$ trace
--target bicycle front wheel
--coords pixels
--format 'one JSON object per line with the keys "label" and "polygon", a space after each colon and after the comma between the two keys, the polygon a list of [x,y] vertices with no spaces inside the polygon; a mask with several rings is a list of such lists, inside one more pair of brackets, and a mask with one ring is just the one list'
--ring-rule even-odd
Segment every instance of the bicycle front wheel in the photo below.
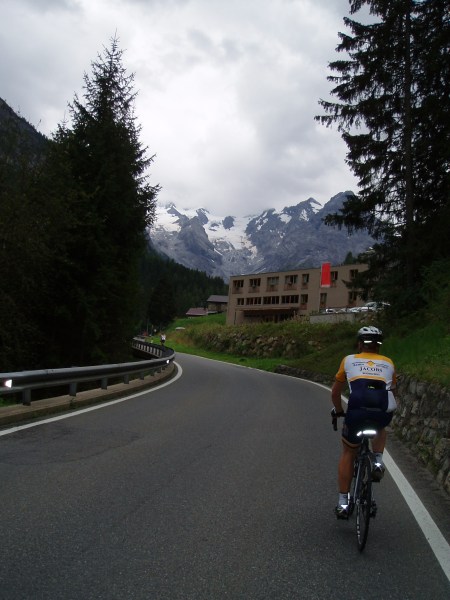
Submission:
{"label": "bicycle front wheel", "polygon": [[369,457],[366,455],[360,465],[361,470],[359,480],[360,483],[359,488],[356,492],[356,527],[358,547],[360,552],[363,550],[366,544],[368,535],[371,511],[372,497],[372,465]]}

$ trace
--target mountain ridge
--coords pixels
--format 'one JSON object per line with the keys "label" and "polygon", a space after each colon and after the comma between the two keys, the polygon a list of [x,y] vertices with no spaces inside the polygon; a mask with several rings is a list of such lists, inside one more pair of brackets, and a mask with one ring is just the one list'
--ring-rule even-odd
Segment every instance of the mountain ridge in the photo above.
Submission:
{"label": "mountain ridge", "polygon": [[354,195],[350,190],[335,195],[323,206],[312,197],[293,206],[284,207],[280,212],[273,208],[263,210],[260,214],[243,217],[213,215],[206,209],[180,209],[173,203],[162,204],[158,203],[155,222],[149,233],[150,245],[158,252],[189,268],[201,270],[212,276],[220,276],[226,280],[232,275],[318,267],[324,262],[342,263],[349,252],[356,255],[368,249],[374,241],[366,232],[358,232],[350,237],[346,231],[326,226],[323,221],[326,215],[339,211],[348,195]]}

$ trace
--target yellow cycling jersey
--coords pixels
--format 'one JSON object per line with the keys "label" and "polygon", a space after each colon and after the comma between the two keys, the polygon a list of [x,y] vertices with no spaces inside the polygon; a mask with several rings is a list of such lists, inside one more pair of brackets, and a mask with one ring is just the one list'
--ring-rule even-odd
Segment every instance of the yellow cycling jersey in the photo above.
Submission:
{"label": "yellow cycling jersey", "polygon": [[345,356],[342,360],[338,371],[336,375],[336,380],[342,382],[348,381],[351,393],[352,389],[352,383],[362,379],[368,379],[382,381],[386,384],[386,389],[391,390],[395,388],[396,384],[396,376],[394,364],[390,358],[376,353],[362,353]]}

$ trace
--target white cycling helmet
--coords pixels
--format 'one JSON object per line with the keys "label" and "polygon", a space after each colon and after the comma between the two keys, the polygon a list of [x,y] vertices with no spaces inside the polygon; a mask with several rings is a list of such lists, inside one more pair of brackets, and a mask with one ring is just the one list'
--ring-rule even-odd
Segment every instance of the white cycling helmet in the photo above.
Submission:
{"label": "white cycling helmet", "polygon": [[365,344],[371,344],[376,343],[380,345],[382,344],[382,340],[383,338],[381,330],[373,326],[363,326],[358,332],[358,340]]}

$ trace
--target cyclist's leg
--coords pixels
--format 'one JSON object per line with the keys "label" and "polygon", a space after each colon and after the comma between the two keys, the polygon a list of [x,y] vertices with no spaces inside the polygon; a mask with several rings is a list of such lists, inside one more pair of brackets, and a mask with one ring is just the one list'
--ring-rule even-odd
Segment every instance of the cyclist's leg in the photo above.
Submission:
{"label": "cyclist's leg", "polygon": [[354,463],[359,446],[359,441],[355,434],[355,428],[351,426],[354,415],[349,415],[349,410],[345,418],[342,433],[342,450],[338,466],[338,482],[339,492],[338,503],[335,510],[337,518],[348,518],[348,495],[350,491],[354,468]]}
{"label": "cyclist's leg", "polygon": [[385,427],[377,432],[377,435],[373,438],[372,443],[372,449],[374,453],[378,453],[382,454],[384,450],[386,442],[387,437],[387,433]]}
{"label": "cyclist's leg", "polygon": [[359,445],[351,445],[343,439],[342,444],[342,451],[338,467],[338,484],[340,493],[349,493],[351,482],[353,477],[354,463]]}
{"label": "cyclist's leg", "polygon": [[389,425],[393,417],[393,412],[381,412],[375,414],[374,418],[378,424],[379,430],[377,434],[372,441],[372,448],[373,452],[378,453],[383,453],[386,442],[387,437],[387,433],[385,428]]}
{"label": "cyclist's leg", "polygon": [[383,412],[377,414],[376,421],[378,430],[377,435],[373,438],[371,446],[372,446],[372,450],[375,456],[374,458],[373,481],[378,482],[383,478],[385,467],[384,468],[383,454],[387,437],[387,433],[385,427],[392,421],[392,413],[387,413]]}
{"label": "cyclist's leg", "polygon": [[354,462],[360,443],[357,433],[367,418],[367,410],[359,408],[351,408],[347,410],[342,430],[342,439],[343,449],[339,464],[338,475],[340,491],[349,491],[351,482],[353,475],[353,470]]}

